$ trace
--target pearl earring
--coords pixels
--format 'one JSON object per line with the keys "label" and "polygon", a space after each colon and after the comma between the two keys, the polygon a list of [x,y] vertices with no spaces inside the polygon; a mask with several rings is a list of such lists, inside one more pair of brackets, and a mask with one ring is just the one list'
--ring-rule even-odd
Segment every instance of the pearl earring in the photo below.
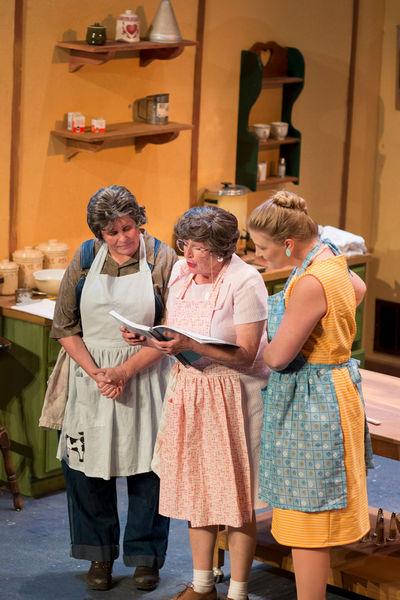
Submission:
{"label": "pearl earring", "polygon": [[217,262],[223,262],[224,258],[223,260],[223,257],[217,257]]}
{"label": "pearl earring", "polygon": [[285,253],[288,258],[291,256],[291,251],[289,247],[286,247]]}

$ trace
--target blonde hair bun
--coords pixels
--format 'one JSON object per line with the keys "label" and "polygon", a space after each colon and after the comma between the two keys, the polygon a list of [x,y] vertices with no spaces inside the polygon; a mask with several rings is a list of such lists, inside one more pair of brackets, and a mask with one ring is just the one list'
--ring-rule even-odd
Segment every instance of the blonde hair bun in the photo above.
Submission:
{"label": "blonde hair bun", "polygon": [[306,214],[308,214],[307,206],[305,200],[296,194],[285,190],[277,191],[271,198],[271,203],[275,205],[280,207],[289,209],[298,210]]}

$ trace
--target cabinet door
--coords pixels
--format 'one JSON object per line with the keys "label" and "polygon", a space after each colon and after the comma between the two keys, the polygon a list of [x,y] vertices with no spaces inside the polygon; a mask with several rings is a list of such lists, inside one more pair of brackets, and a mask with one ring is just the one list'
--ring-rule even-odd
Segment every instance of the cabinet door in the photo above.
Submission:
{"label": "cabinet door", "polygon": [[[57,444],[57,432],[40,429],[38,423],[46,387],[48,368],[48,341],[49,327],[39,325],[6,317],[2,319],[3,335],[12,342],[11,350],[0,357],[0,378],[2,382],[2,390],[0,396],[0,420],[7,428],[12,445],[12,457],[18,476],[22,493],[31,495],[36,481],[58,476],[61,472],[60,463],[55,456]],[[5,480],[5,474],[0,465],[0,479]],[[40,485],[35,488],[40,495]]]}

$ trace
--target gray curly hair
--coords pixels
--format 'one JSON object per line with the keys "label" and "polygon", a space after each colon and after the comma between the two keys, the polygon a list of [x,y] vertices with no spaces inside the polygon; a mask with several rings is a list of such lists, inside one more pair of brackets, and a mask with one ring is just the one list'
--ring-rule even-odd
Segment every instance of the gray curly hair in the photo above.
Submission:
{"label": "gray curly hair", "polygon": [[144,207],[138,204],[135,197],[126,187],[118,185],[113,185],[99,189],[91,198],[87,207],[87,224],[95,236],[102,241],[102,230],[119,218],[127,216],[132,218],[138,228],[147,222],[146,212]]}
{"label": "gray curly hair", "polygon": [[235,252],[237,240],[239,239],[238,221],[234,215],[227,211],[218,207],[210,206],[200,206],[192,208],[185,212],[176,224],[174,232],[177,239],[197,241],[205,243],[211,252],[219,257],[228,258]]}

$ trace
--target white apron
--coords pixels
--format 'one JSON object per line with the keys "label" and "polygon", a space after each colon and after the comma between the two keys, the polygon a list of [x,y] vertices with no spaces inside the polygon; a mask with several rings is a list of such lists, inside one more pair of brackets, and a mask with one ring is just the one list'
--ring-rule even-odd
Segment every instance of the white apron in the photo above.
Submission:
{"label": "white apron", "polygon": [[[150,471],[152,458],[170,367],[170,359],[166,358],[129,380],[121,396],[115,401],[101,395],[95,382],[75,361],[71,360],[69,380],[69,393],[65,416],[58,449],[57,458],[65,460],[70,467],[83,472],[88,476],[108,479],[113,476],[126,476]],[[101,246],[87,275],[81,298],[80,310],[84,343],[98,367],[114,367],[120,365],[130,356],[139,351],[141,347],[131,347],[122,339],[118,324],[108,311],[114,309],[131,320],[151,326],[154,324],[155,306],[153,284],[150,270],[146,260],[145,244],[141,234],[139,268],[137,273],[120,277],[112,277],[101,273],[108,249],[106,243]]]}

